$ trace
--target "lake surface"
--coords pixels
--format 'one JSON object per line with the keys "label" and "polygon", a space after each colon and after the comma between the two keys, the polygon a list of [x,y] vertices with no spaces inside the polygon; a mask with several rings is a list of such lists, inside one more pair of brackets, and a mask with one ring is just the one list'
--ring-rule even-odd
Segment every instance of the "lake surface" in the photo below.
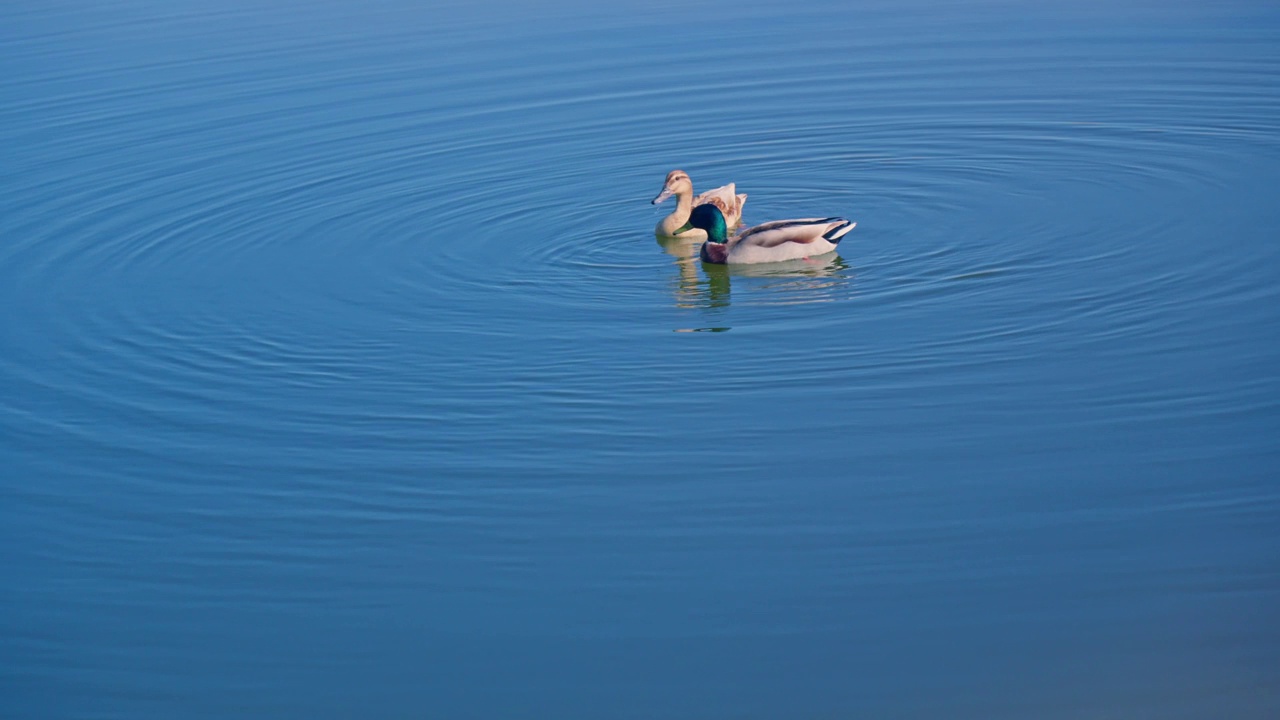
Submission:
{"label": "lake surface", "polygon": [[[1280,6],[1264,2],[865,3],[525,3],[16,1],[0,7],[0,648],[0,716],[7,718],[1277,718],[1280,709]],[[859,223],[834,255],[778,266],[702,267],[691,244],[657,243],[652,228],[672,205],[649,205],[673,167],[704,189],[736,181],[750,222],[841,214]]]}

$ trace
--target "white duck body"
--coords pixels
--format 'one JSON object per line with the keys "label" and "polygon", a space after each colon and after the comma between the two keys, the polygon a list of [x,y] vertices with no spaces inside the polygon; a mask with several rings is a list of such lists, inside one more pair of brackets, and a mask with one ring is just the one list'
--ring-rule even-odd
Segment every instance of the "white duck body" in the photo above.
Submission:
{"label": "white duck body", "polygon": [[857,223],[838,217],[773,221],[750,228],[722,243],[709,240],[703,244],[699,254],[704,261],[721,264],[752,264],[788,261],[825,254],[835,250],[842,237],[855,227]]}
{"label": "white duck body", "polygon": [[681,238],[693,241],[704,241],[707,237],[705,231],[697,228],[679,229],[687,224],[692,209],[702,205],[713,205],[724,215],[727,225],[731,227],[739,223],[741,219],[742,208],[747,198],[747,194],[737,194],[735,184],[731,183],[702,193],[695,197],[690,177],[683,170],[673,170],[667,175],[663,191],[651,202],[656,205],[673,195],[677,196],[677,206],[673,212],[661,220],[655,228],[655,234],[668,237],[674,236],[678,233]]}

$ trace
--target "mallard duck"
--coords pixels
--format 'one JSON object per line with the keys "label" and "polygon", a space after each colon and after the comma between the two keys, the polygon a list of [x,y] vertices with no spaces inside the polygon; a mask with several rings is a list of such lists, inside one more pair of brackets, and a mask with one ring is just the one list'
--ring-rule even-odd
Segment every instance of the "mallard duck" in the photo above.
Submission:
{"label": "mallard duck", "polygon": [[[844,218],[836,217],[774,221],[751,227],[728,239],[726,221],[720,210],[712,205],[701,205],[692,209],[686,228],[701,228],[708,235],[700,250],[700,257],[705,262],[720,264],[748,264],[787,261],[824,254],[834,250],[840,240],[857,224]],[[680,235],[684,228],[675,231]]]}
{"label": "mallard duck", "polygon": [[[747,198],[747,194],[736,194],[736,189],[733,183],[705,192],[695,198],[691,181],[687,173],[678,169],[670,172],[665,181],[663,190],[651,203],[657,205],[673,195],[677,195],[677,208],[656,225],[655,234],[662,236],[674,236],[677,229],[687,225],[691,210],[695,207],[705,205],[713,205],[721,211],[729,228],[735,225],[741,220],[742,208]],[[705,240],[705,232],[689,230],[680,236],[694,241]]]}

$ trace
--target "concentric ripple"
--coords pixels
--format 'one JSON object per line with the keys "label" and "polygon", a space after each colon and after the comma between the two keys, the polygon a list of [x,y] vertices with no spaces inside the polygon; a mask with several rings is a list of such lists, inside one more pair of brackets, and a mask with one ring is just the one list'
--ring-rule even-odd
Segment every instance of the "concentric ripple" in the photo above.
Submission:
{"label": "concentric ripple", "polygon": [[[1264,3],[1174,4],[739,3],[733,10],[685,3],[346,3],[66,2],[0,7],[0,191],[0,460],[14,590],[0,607],[2,717],[443,716],[596,717],[634,702],[636,717],[978,716],[1177,716],[1273,717],[1254,689],[1277,686],[1275,475],[1280,361],[1280,204],[1280,17]],[[703,189],[734,181],[748,196],[745,223],[824,214],[858,222],[834,254],[771,266],[704,267],[693,243],[655,238],[651,229],[675,204],[649,204],[674,167]]]}

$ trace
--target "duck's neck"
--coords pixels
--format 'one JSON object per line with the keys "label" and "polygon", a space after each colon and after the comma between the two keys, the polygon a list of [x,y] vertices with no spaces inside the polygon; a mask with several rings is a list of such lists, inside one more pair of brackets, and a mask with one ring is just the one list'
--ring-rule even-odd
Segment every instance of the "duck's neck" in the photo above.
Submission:
{"label": "duck's neck", "polygon": [[677,193],[677,204],[675,210],[662,221],[662,228],[665,235],[673,236],[676,230],[682,227],[688,222],[693,205],[693,196],[691,191],[686,190]]}

